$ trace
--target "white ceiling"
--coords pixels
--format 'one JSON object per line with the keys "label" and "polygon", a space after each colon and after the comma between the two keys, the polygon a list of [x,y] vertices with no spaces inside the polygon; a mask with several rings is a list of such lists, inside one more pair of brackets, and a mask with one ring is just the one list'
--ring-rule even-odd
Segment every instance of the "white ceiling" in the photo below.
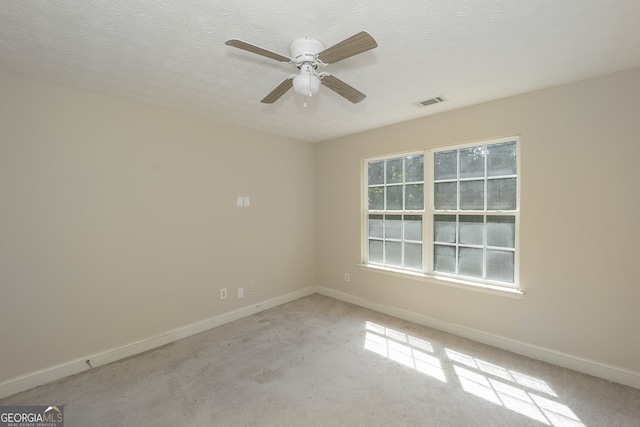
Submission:
{"label": "white ceiling", "polygon": [[[218,120],[304,141],[320,141],[507,96],[640,66],[640,0],[318,0],[314,1],[270,0],[0,0],[0,72],[8,73],[207,115]],[[228,38],[238,38],[288,56],[290,42],[299,37],[318,38],[328,47],[364,29],[372,34],[379,47],[323,69],[368,95],[360,104],[352,104],[325,87],[303,107],[303,99],[291,90],[273,105],[258,102],[296,69],[292,66],[224,45]],[[416,102],[441,95],[449,100],[443,104],[419,108]]]}

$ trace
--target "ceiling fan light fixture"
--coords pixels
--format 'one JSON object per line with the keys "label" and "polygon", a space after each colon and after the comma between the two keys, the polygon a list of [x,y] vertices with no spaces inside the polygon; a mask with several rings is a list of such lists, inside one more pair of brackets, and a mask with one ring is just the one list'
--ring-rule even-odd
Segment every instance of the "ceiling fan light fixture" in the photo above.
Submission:
{"label": "ceiling fan light fixture", "polygon": [[320,80],[314,73],[302,71],[294,77],[293,82],[293,87],[295,92],[300,95],[305,96],[312,96],[318,93],[320,85]]}

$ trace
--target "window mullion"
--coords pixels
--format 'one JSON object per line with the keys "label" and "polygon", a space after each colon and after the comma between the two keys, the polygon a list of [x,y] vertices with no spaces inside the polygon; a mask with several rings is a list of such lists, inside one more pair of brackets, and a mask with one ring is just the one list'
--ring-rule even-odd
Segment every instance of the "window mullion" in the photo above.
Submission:
{"label": "window mullion", "polygon": [[[460,217],[459,213],[456,213],[455,232],[455,241],[454,264],[455,268],[454,270],[456,275],[460,274],[459,273],[460,252],[459,239],[459,231]],[[456,203],[457,212],[461,211],[460,210],[461,204],[461,189],[460,180],[461,176],[460,169],[461,162],[460,161],[460,150],[456,150],[456,178],[457,182],[456,189],[456,194],[457,198]]]}
{"label": "window mullion", "polygon": [[482,278],[486,280],[487,274],[486,270],[487,260],[487,215],[483,215],[483,250],[482,273]]}
{"label": "window mullion", "polygon": [[456,215],[455,230],[455,275],[459,274],[460,247],[459,235],[460,229],[459,231],[460,223],[460,215],[458,214]]}
{"label": "window mullion", "polygon": [[[483,280],[487,278],[487,217],[486,213],[483,217],[483,236],[482,271],[482,278]],[[489,150],[487,145],[484,150],[483,168],[484,170],[484,210],[487,211],[488,207],[488,164]]]}
{"label": "window mullion", "polygon": [[423,271],[431,273],[433,272],[434,245],[433,241],[434,213],[434,185],[435,180],[434,173],[434,151],[428,151],[427,161],[424,162],[424,195],[425,193],[424,203],[425,213],[422,219],[422,236],[423,240],[422,249],[422,255]]}
{"label": "window mullion", "polygon": [[484,198],[484,209],[486,212],[488,205],[488,147],[485,147],[484,152],[484,157],[483,161],[484,165],[484,195],[483,200]]}
{"label": "window mullion", "polygon": [[460,208],[460,154],[459,150],[456,150],[456,209],[459,210]]}
{"label": "window mullion", "polygon": [[[382,218],[382,231],[383,229],[382,238],[382,264],[386,264],[386,253],[387,231],[387,215],[385,214]],[[386,160],[385,162],[385,171],[386,169]],[[385,177],[385,184],[386,182],[386,175]]]}
{"label": "window mullion", "polygon": [[[383,180],[384,184],[383,199],[383,209],[386,210],[387,208],[387,182],[388,184],[387,177],[387,161],[386,159],[383,163]],[[384,246],[383,248],[383,254],[384,252]]]}
{"label": "window mullion", "polygon": [[403,212],[400,216],[401,220],[400,225],[400,263],[403,268],[406,266],[405,259],[405,253],[404,234],[405,218],[404,213],[407,207],[406,194],[406,158],[402,158],[402,210]]}

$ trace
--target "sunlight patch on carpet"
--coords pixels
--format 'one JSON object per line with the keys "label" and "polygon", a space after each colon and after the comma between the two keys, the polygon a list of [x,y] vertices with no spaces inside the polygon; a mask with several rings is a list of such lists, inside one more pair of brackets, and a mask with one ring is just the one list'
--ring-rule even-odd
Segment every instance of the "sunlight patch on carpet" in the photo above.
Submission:
{"label": "sunlight patch on carpet", "polygon": [[545,381],[505,368],[450,349],[444,349],[452,364],[461,386],[465,391],[492,403],[499,405],[547,425],[555,427],[586,427],[571,409],[559,401],[557,395],[548,385]]}
{"label": "sunlight patch on carpet", "polygon": [[370,322],[366,322],[365,349],[369,350],[375,353],[443,382],[447,382],[440,360],[433,355],[433,347],[429,342],[383,326]]}
{"label": "sunlight patch on carpet", "polygon": [[444,383],[459,384],[462,390],[493,404],[498,405],[546,425],[554,427],[586,427],[568,406],[561,402],[558,396],[545,381],[448,348],[435,349],[432,343],[397,330],[391,329],[379,324],[367,321],[365,325],[365,349]]}

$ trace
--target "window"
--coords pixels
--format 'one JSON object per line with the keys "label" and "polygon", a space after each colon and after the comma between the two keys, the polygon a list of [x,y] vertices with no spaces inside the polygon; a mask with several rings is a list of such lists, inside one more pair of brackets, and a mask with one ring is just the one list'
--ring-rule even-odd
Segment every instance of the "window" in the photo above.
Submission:
{"label": "window", "polygon": [[519,156],[518,138],[508,138],[389,157],[366,160],[365,228],[363,250],[364,265],[421,274],[433,278],[444,278],[479,284],[513,288],[518,288]]}
{"label": "window", "polygon": [[394,266],[415,270],[422,270],[423,260],[424,176],[424,153],[401,157],[370,161],[367,166],[368,198],[368,235],[367,239],[369,263]]}

